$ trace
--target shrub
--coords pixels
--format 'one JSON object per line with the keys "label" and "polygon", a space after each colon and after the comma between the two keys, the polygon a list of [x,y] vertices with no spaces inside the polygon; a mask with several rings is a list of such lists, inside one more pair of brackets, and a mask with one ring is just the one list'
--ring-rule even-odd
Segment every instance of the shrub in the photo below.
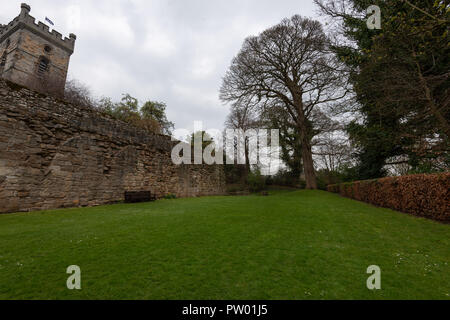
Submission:
{"label": "shrub", "polygon": [[440,221],[450,222],[450,172],[439,174],[422,174],[397,177],[391,177],[373,180],[361,181],[332,185],[328,186],[328,191],[341,194],[341,195],[378,206],[388,208],[415,215]]}
{"label": "shrub", "polygon": [[94,99],[90,90],[87,86],[75,79],[71,79],[66,82],[65,90],[64,95],[65,100],[70,103],[75,105],[87,107],[94,108],[95,104]]}
{"label": "shrub", "polygon": [[168,194],[163,197],[163,198],[169,200],[178,198],[175,196],[177,195],[172,194]]}
{"label": "shrub", "polygon": [[299,187],[304,189],[306,186],[306,182],[302,180],[299,179],[299,175],[293,172],[286,170],[280,169],[276,175],[271,176],[267,178],[266,184],[269,185],[281,186],[290,187]]}
{"label": "shrub", "polygon": [[316,182],[317,180],[317,185],[319,190],[327,190],[327,186],[328,184],[325,178],[321,175],[317,175],[317,179]]}
{"label": "shrub", "polygon": [[233,193],[247,191],[247,186],[242,184],[235,184],[231,185],[227,185],[226,189],[227,193]]}
{"label": "shrub", "polygon": [[258,192],[262,191],[266,188],[265,177],[261,175],[261,173],[258,169],[254,171],[250,172],[247,178],[247,183],[250,191],[253,192]]}
{"label": "shrub", "polygon": [[302,179],[301,179],[298,184],[297,186],[301,189],[305,189],[306,187],[306,181]]}
{"label": "shrub", "polygon": [[[224,165],[225,175],[227,185],[228,184],[245,184],[246,182],[247,173],[246,166],[244,165],[236,165],[232,164],[234,165]],[[228,161],[227,160],[225,156],[224,158],[224,162]]]}

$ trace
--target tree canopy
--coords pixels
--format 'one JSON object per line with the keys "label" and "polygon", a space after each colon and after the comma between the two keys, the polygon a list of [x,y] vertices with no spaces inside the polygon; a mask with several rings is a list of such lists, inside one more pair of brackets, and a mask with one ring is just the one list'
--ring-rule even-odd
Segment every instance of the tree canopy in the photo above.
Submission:
{"label": "tree canopy", "polygon": [[[346,128],[353,143],[358,148],[359,170],[359,179],[375,178],[386,175],[386,164],[407,162],[413,170],[423,167],[438,169],[449,167],[448,145],[450,112],[449,107],[449,37],[448,33],[449,21],[449,1],[413,0],[408,1],[322,0],[315,0],[323,12],[330,17],[337,29],[333,51],[347,65],[356,100],[355,120]],[[382,30],[369,30],[365,24],[366,10],[370,4],[380,5],[382,15]]]}
{"label": "tree canopy", "polygon": [[233,59],[230,69],[225,75],[221,89],[220,97],[223,101],[241,104],[249,104],[264,110],[272,108],[282,108],[287,114],[295,125],[295,130],[299,137],[307,188],[313,189],[317,188],[311,145],[311,141],[314,135],[311,123],[315,111],[344,97],[348,91],[345,80],[340,71],[340,64],[330,50],[329,41],[323,30],[322,25],[316,21],[296,15],[289,19],[284,19],[281,23],[266,30],[256,37],[250,37],[246,39],[239,54]]}

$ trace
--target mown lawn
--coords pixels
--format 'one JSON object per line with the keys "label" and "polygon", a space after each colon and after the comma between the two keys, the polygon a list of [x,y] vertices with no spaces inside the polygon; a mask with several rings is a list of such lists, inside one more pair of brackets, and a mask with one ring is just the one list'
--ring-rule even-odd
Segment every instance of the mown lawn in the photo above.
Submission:
{"label": "mown lawn", "polygon": [[[92,208],[70,209],[21,214],[0,215],[0,299],[450,299],[450,226],[365,204],[320,191],[275,191],[269,196],[219,197],[167,200],[135,205],[122,204]],[[70,265],[81,266],[82,290],[73,291],[66,289],[66,268]],[[382,290],[370,292],[366,286],[366,268],[371,265],[378,265],[381,269]]]}

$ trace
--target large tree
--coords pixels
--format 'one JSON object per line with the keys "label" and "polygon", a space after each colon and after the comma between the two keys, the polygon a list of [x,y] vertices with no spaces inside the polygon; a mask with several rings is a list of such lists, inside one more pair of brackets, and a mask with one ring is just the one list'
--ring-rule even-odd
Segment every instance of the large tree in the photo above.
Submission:
{"label": "large tree", "polygon": [[338,67],[338,62],[329,50],[329,40],[325,34],[320,22],[296,15],[289,19],[284,19],[281,23],[266,30],[258,36],[246,38],[240,53],[233,59],[232,64],[223,81],[220,97],[223,101],[237,103],[248,101],[262,108],[278,107],[282,106],[293,120],[301,145],[302,157],[307,189],[316,189],[317,185],[312,154],[311,142],[314,135],[311,122],[314,111],[329,103],[339,100],[346,95],[346,84]]}
{"label": "large tree", "polygon": [[303,172],[302,157],[302,150],[299,133],[298,134],[297,125],[289,114],[284,106],[271,106],[263,111],[261,115],[261,121],[264,126],[279,129],[279,136],[280,158],[287,168],[286,174],[290,174],[290,176],[295,178],[297,183],[299,183]]}
{"label": "large tree", "polygon": [[[357,99],[359,116],[348,128],[348,133],[359,150],[359,179],[375,178],[386,174],[385,166],[392,163],[407,162],[413,168],[419,167],[426,163],[440,164],[443,157],[448,156],[449,119],[450,115],[449,100],[449,33],[449,1],[421,0],[315,0],[325,14],[332,18],[333,25],[338,31],[337,41],[333,49],[351,70],[350,76]],[[382,20],[382,30],[369,30],[366,25],[366,10],[371,3],[381,6]]]}

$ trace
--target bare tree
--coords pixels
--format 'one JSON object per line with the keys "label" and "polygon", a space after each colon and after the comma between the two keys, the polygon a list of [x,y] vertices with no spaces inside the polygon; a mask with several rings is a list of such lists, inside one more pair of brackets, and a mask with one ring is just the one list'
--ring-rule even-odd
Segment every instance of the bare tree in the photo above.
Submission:
{"label": "bare tree", "polygon": [[352,157],[352,149],[348,141],[347,137],[331,132],[326,132],[321,138],[319,143],[315,146],[315,150],[314,155],[316,156],[317,160],[327,171],[332,172],[336,172],[343,166],[347,164],[351,163]]}
{"label": "bare tree", "polygon": [[240,52],[234,59],[230,68],[223,80],[220,97],[222,101],[237,103],[244,101],[249,101],[263,108],[274,106],[284,106],[294,122],[299,135],[302,148],[302,157],[306,181],[308,189],[317,189],[317,183],[314,168],[311,146],[311,141],[314,134],[310,122],[313,111],[322,105],[337,101],[345,96],[347,92],[347,87],[339,68],[338,62],[328,48],[329,41],[324,32],[320,22],[296,15],[289,19],[284,19],[280,24],[268,29],[256,37],[250,37],[246,39]]}
{"label": "bare tree", "polygon": [[[248,103],[243,104],[234,104],[232,105],[230,114],[229,114],[225,123],[226,128],[229,129],[241,130],[245,132],[252,129],[257,129],[259,121],[254,106]],[[236,143],[243,143],[245,162],[246,176],[251,171],[250,162],[249,137],[245,136],[243,138],[244,141],[236,141]]]}
{"label": "bare tree", "polygon": [[73,104],[82,106],[91,107],[95,106],[95,101],[91,93],[90,89],[85,85],[79,81],[74,79],[70,79],[72,80],[67,81],[65,86],[64,95],[65,100]]}

